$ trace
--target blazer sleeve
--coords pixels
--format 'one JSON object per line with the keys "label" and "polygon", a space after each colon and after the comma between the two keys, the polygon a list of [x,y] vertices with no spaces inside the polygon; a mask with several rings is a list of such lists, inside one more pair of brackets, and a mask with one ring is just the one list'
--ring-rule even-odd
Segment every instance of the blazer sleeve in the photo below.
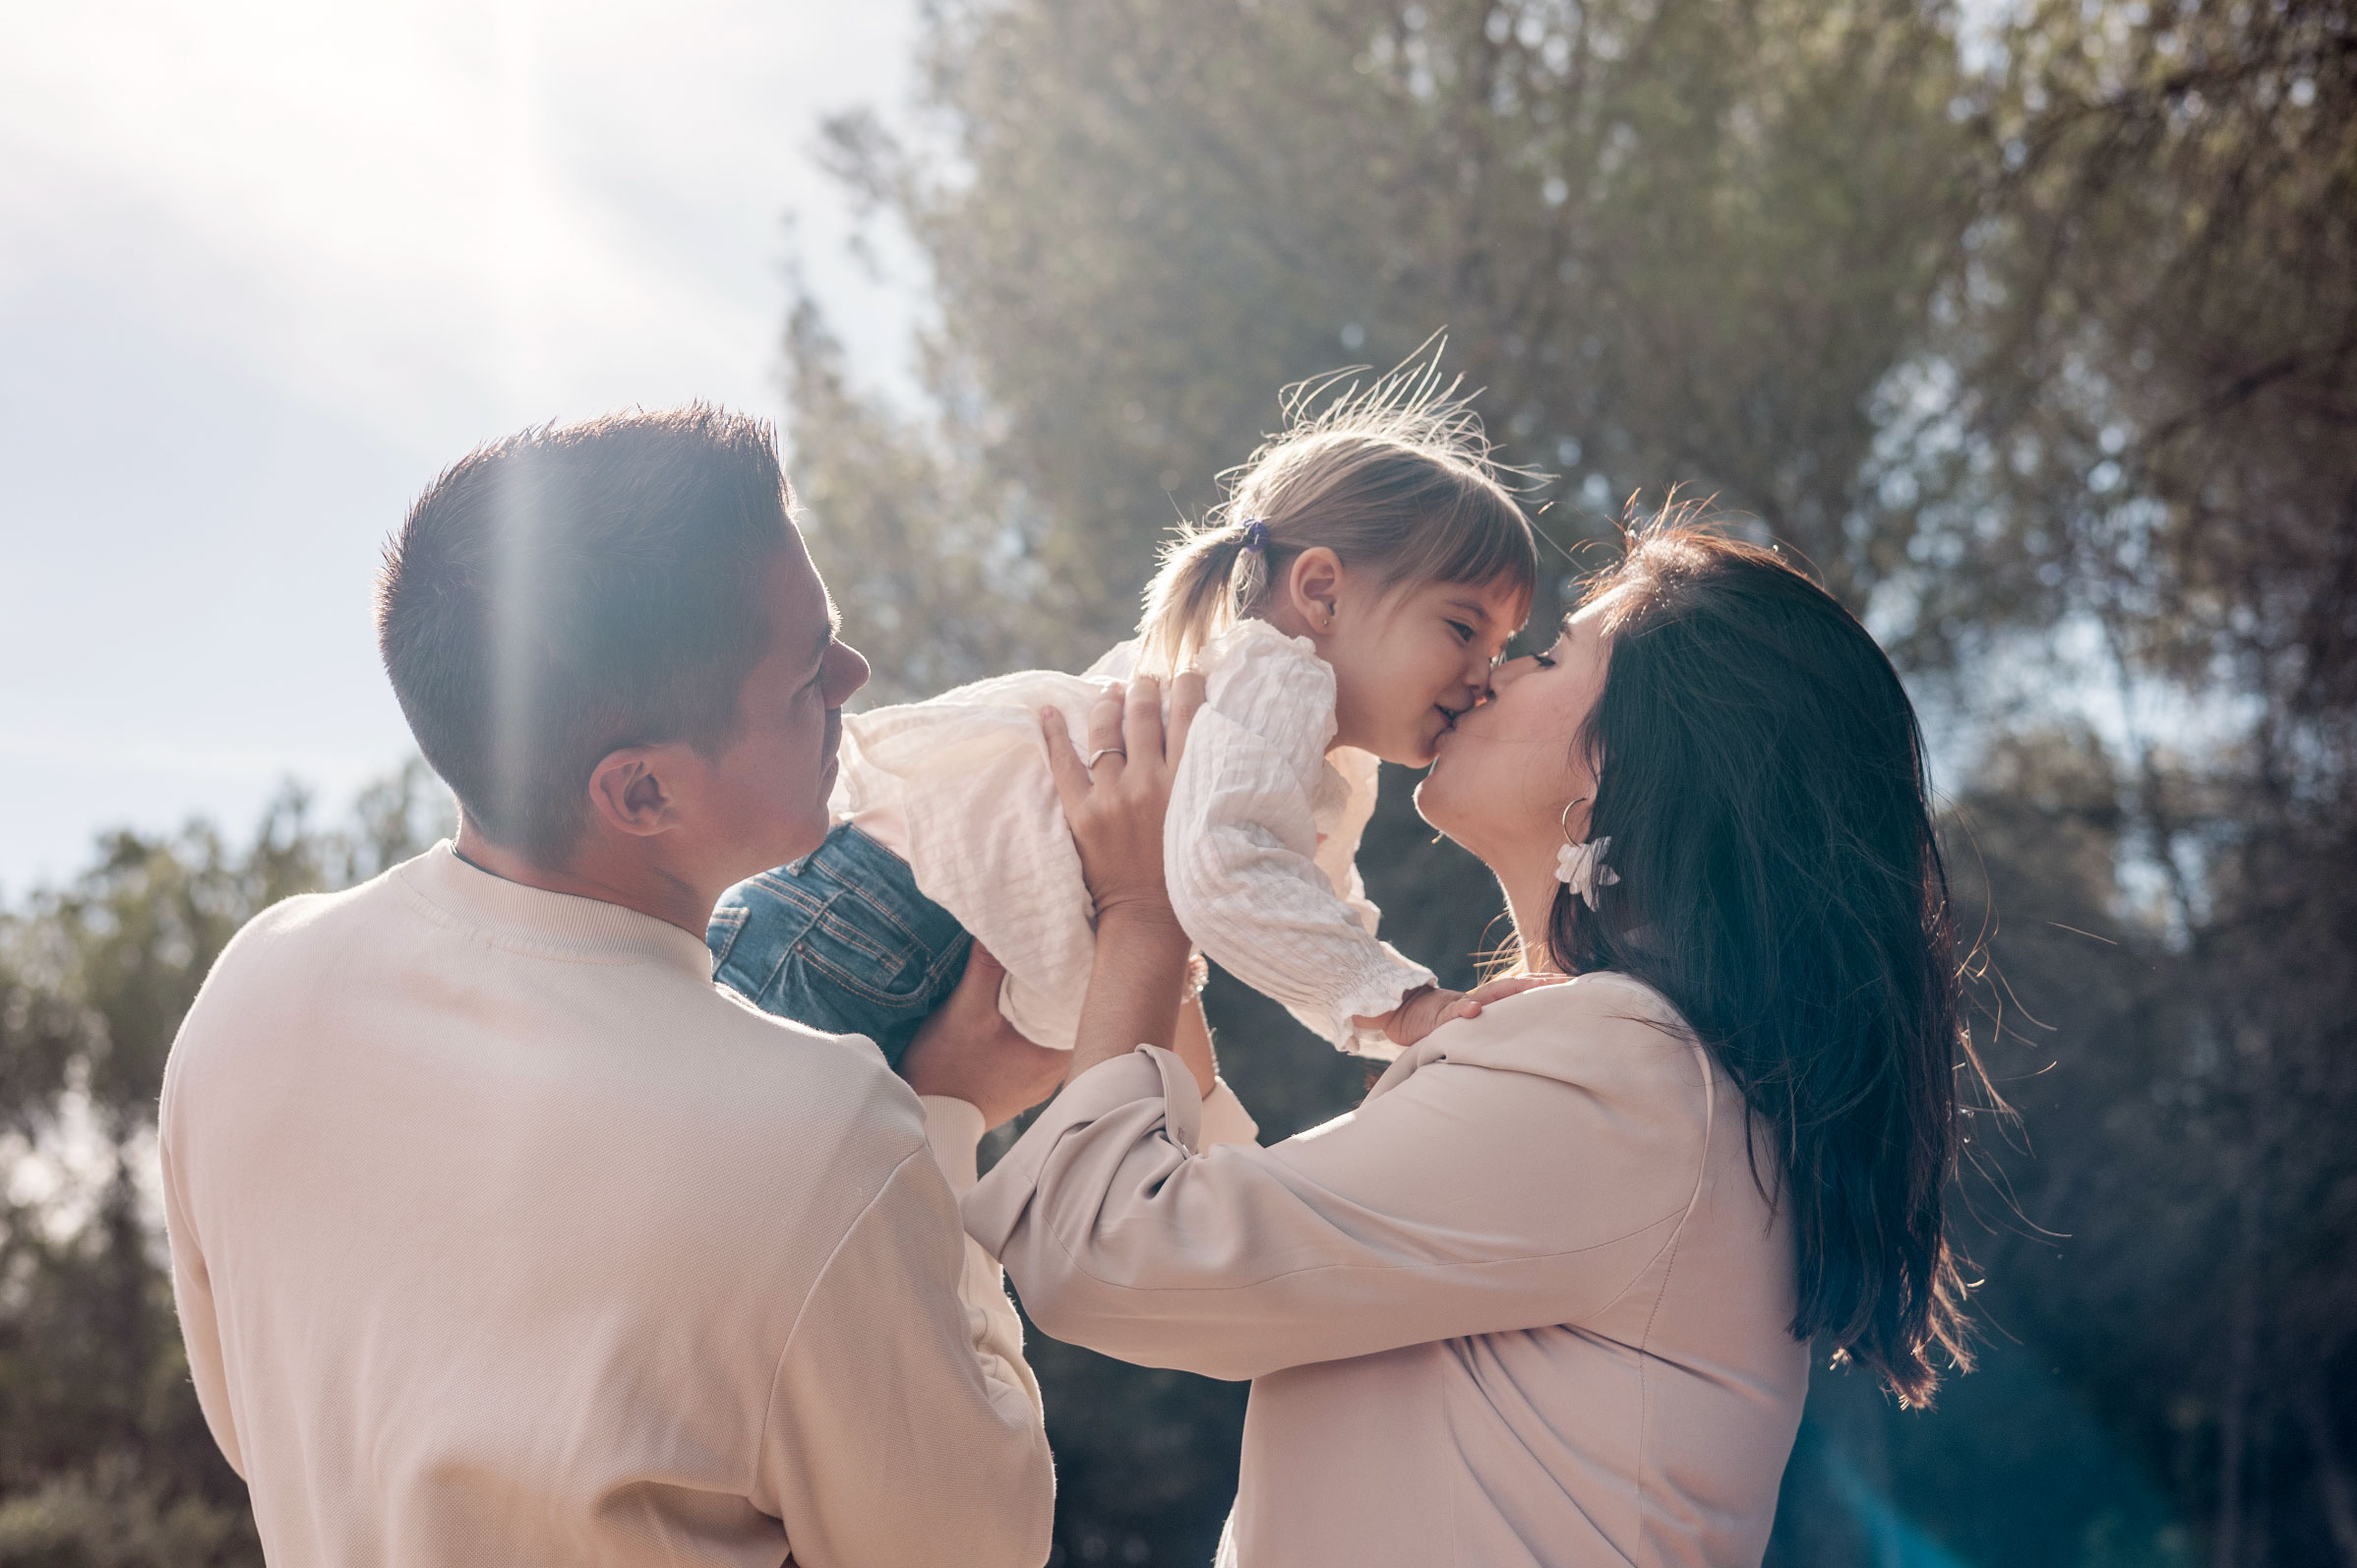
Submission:
{"label": "blazer sleeve", "polygon": [[[1708,1133],[1709,1067],[1692,1047],[1632,1022],[1596,1018],[1570,1055],[1602,1070],[1558,1076],[1514,1067],[1512,1051],[1481,1061],[1420,1056],[1409,1076],[1349,1115],[1271,1148],[1222,1144],[1198,1152],[1194,1082],[1173,1055],[1150,1048],[1098,1065],[1068,1087],[966,1201],[969,1231],[1006,1266],[1034,1321],[1048,1334],[1131,1361],[1232,1379],[1465,1335],[1584,1322],[1606,1310],[1668,1246],[1698,1195]],[[1445,1026],[1429,1044],[1510,1009],[1501,1003],[1482,1018]]]}

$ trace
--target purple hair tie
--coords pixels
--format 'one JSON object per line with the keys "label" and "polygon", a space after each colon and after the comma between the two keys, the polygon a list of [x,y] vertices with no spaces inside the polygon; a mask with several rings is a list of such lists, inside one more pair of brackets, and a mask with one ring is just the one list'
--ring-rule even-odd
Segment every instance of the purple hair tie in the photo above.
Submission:
{"label": "purple hair tie", "polygon": [[1264,551],[1268,540],[1268,530],[1265,523],[1256,518],[1245,521],[1243,540],[1241,548],[1244,552],[1253,553]]}

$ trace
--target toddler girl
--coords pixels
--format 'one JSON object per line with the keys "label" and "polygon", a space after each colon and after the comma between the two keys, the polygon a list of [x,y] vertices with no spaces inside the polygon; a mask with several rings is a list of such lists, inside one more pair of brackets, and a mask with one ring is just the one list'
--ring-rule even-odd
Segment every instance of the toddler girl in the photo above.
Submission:
{"label": "toddler girl", "polygon": [[845,716],[834,832],[811,857],[731,888],[709,926],[718,978],[765,1009],[831,1032],[866,1034],[896,1066],[921,1021],[954,986],[976,938],[1006,967],[1000,1010],[1037,1044],[1070,1049],[1093,959],[1093,910],[1048,766],[1039,713],[1055,705],[1077,737],[1106,683],[1200,666],[1208,688],[1181,758],[1167,815],[1165,864],[1173,909],[1200,951],[1341,1049],[1388,1056],[1437,1024],[1458,996],[1381,940],[1354,858],[1375,802],[1379,760],[1426,766],[1441,736],[1486,694],[1489,669],[1527,614],[1537,573],[1534,534],[1466,404],[1427,368],[1396,374],[1307,412],[1330,379],[1289,399],[1295,422],[1229,476],[1229,500],[1167,551],[1136,638],[1112,649],[1082,677],[1033,670],[976,683],[926,701]]}

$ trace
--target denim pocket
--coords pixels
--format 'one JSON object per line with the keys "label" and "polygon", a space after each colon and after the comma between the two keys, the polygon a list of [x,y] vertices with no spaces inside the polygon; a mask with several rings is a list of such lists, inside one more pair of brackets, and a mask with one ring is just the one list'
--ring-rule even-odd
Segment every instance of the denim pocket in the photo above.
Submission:
{"label": "denim pocket", "polygon": [[796,958],[809,967],[811,984],[829,984],[862,998],[888,1006],[911,1005],[923,999],[929,988],[932,954],[882,901],[868,896],[856,887],[836,886],[815,910],[789,961]]}
{"label": "denim pocket", "polygon": [[843,825],[808,858],[742,882],[725,893],[706,930],[715,960],[715,978],[767,1011],[835,1032],[886,1033],[905,1021],[910,1026],[936,1005],[955,979],[966,949],[965,935],[952,916],[921,895],[909,867],[855,828]]}

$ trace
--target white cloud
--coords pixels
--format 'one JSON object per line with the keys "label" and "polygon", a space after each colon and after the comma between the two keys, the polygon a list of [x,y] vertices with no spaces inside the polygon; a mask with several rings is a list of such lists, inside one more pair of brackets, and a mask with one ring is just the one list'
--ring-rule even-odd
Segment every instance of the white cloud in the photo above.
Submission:
{"label": "white cloud", "polygon": [[916,30],[912,1],[697,0],[318,5],[279,0],[80,0],[12,9],[0,61],[0,883],[71,868],[92,828],[126,817],[163,825],[202,806],[236,825],[288,773],[335,786],[395,761],[407,744],[374,662],[364,604],[376,545],[425,479],[470,445],[530,422],[700,396],[773,413],[788,209],[801,212],[812,274],[875,379],[890,383],[917,304],[905,291],[865,284],[840,254],[850,215],[806,155],[821,111],[902,98]]}
{"label": "white cloud", "polygon": [[253,0],[205,7],[104,0],[33,11],[0,56],[0,145],[6,146],[11,272],[65,268],[156,325],[266,370],[397,441],[495,416],[526,418],[702,393],[763,404],[779,301],[780,210],[832,203],[802,156],[817,109],[898,92],[909,20],[894,7],[709,3],[679,6],[414,3],[398,7],[303,6]]}

